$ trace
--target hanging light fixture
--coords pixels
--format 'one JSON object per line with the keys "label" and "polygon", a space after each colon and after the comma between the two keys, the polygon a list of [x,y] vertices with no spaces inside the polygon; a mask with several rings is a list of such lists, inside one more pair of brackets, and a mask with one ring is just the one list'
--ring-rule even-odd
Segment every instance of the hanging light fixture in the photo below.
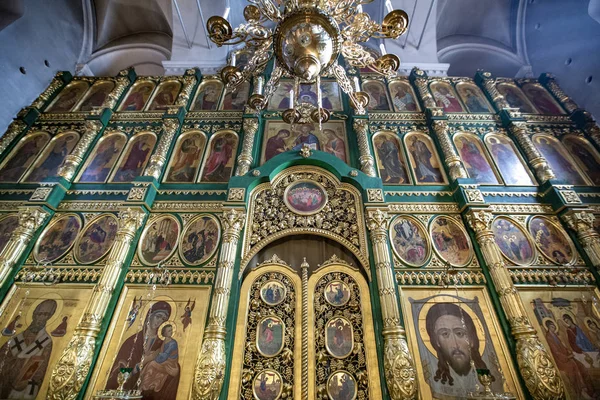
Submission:
{"label": "hanging light fixture", "polygon": [[[407,31],[408,17],[403,10],[392,10],[385,17],[382,24],[374,22],[368,14],[362,11],[362,5],[370,3],[374,0],[248,0],[250,4],[244,8],[244,17],[247,22],[233,29],[227,20],[220,16],[213,16],[206,22],[210,39],[219,46],[243,43],[252,55],[247,64],[242,69],[232,62],[220,72],[228,90],[234,90],[244,82],[262,74],[268,62],[274,57],[275,63],[269,80],[266,84],[255,79],[255,89],[249,101],[249,106],[258,111],[264,109],[277,87],[284,73],[294,79],[294,89],[290,91],[290,108],[283,113],[283,119],[290,123],[298,122],[303,115],[309,115],[313,121],[321,123],[329,119],[329,111],[322,108],[320,80],[322,76],[333,76],[343,91],[349,96],[351,105],[359,114],[363,114],[369,98],[367,94],[361,91],[357,78],[353,84],[338,61],[341,54],[348,65],[358,68],[366,68],[388,77],[394,76],[400,65],[398,57],[392,54],[384,54],[376,59],[362,44],[372,38],[381,39],[395,39]],[[311,108],[297,100],[300,84],[316,84],[318,103]]]}

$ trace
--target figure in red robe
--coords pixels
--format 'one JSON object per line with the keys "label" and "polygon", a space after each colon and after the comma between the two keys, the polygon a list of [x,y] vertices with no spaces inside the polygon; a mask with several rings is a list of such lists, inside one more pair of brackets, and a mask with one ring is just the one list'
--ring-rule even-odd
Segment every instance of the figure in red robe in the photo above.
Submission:
{"label": "figure in red robe", "polygon": [[233,148],[232,138],[225,136],[215,139],[211,152],[204,169],[202,180],[209,182],[223,182],[228,180],[230,173],[230,168],[226,168],[226,167],[232,156]]}

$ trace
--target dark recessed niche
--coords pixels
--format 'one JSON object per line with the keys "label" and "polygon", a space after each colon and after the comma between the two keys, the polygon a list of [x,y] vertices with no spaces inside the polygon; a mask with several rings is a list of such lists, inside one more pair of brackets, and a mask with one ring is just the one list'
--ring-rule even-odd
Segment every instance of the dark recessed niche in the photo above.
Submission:
{"label": "dark recessed niche", "polygon": [[44,65],[49,68],[50,66],[50,64],[48,60],[44,60]]}
{"label": "dark recessed niche", "polygon": [[27,72],[25,68],[24,67],[20,67],[19,70],[21,73],[25,75]]}
{"label": "dark recessed niche", "polygon": [[540,30],[541,26],[540,22],[539,24],[538,22],[536,25],[535,23],[535,28],[536,30]]}
{"label": "dark recessed niche", "polygon": [[572,61],[573,61],[572,58],[567,58],[565,61],[565,65],[571,65]]}
{"label": "dark recessed niche", "polygon": [[591,76],[588,76],[585,80],[585,81],[587,84],[591,84],[591,83],[593,80],[593,76],[589,75]]}

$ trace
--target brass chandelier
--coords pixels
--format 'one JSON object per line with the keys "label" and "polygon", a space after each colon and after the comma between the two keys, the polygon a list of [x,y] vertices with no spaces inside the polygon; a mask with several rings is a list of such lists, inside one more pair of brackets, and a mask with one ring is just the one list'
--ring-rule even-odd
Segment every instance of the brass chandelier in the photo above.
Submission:
{"label": "brass chandelier", "polygon": [[[222,69],[221,76],[228,90],[233,91],[244,82],[254,78],[254,88],[247,105],[258,112],[264,109],[283,75],[294,78],[294,89],[290,91],[290,108],[283,112],[283,119],[290,124],[309,116],[313,121],[321,123],[329,120],[330,112],[322,107],[320,82],[321,76],[333,76],[342,90],[349,96],[351,104],[358,114],[364,114],[369,98],[368,94],[361,91],[358,77],[354,77],[354,85],[338,61],[340,53],[349,66],[369,69],[388,77],[394,76],[400,65],[400,58],[390,53],[376,58],[361,44],[372,38],[381,39],[388,38],[395,39],[407,31],[408,17],[403,10],[393,10],[386,15],[382,24],[375,23],[366,12],[362,12],[362,5],[370,3],[374,0],[248,0],[250,4],[243,9],[246,22],[233,29],[225,17],[213,16],[207,22],[207,29],[210,39],[218,46],[244,44],[251,55],[247,64],[242,68],[235,66],[235,57],[231,57],[228,65]],[[298,102],[299,84],[316,84],[318,101],[316,107]],[[265,86],[262,74],[273,55],[276,59],[269,80]]]}

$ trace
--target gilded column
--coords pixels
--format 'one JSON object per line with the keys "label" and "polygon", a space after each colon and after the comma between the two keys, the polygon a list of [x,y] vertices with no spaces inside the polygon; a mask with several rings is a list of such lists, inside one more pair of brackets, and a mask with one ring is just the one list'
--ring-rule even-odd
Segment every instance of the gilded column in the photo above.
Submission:
{"label": "gilded column", "polygon": [[191,93],[197,81],[195,74],[195,69],[188,69],[185,74],[183,78],[183,86],[176,100],[175,105],[181,107],[185,107],[190,99]]}
{"label": "gilded column", "polygon": [[554,76],[546,73],[541,75],[540,80],[544,85],[564,107],[568,113],[571,113],[579,108],[577,105],[570,97],[566,95],[562,89],[557,83]]}
{"label": "gilded column", "polygon": [[509,129],[512,134],[516,139],[520,146],[523,150],[530,164],[534,170],[539,181],[543,183],[550,179],[557,178],[550,167],[547,161],[534,145],[528,133],[526,123],[518,121],[520,122],[510,122]]}
{"label": "gilded column", "polygon": [[472,210],[466,215],[467,221],[476,234],[476,238],[500,300],[503,309],[508,319],[516,344],[517,361],[521,374],[532,397],[537,400],[565,399],[564,387],[557,369],[538,337],[527,315],[521,299],[506,267],[500,251],[495,242],[493,233],[490,227],[493,215],[485,210]]}
{"label": "gilded column", "polygon": [[96,110],[98,114],[102,112],[103,109],[107,108],[112,110],[130,83],[128,76],[129,70],[125,68],[125,70],[120,71],[118,76],[115,80],[115,85],[113,89],[107,96],[102,105]]}
{"label": "gilded column", "polygon": [[51,375],[47,399],[59,400],[76,399],[89,372],[96,346],[96,342],[101,325],[131,246],[134,238],[145,217],[145,213],[140,209],[132,209],[128,208],[119,212],[119,226],[113,247],[107,259],[102,275],[92,291],[92,295],[69,343],[63,352],[53,370]]}
{"label": "gilded column", "polygon": [[12,142],[27,128],[27,125],[23,122],[19,120],[12,121],[4,135],[0,139],[0,156]]}
{"label": "gilded column", "polygon": [[600,128],[597,123],[592,116],[588,111],[582,111],[581,114],[583,122],[583,128],[589,137],[594,143],[600,149]]}
{"label": "gilded column", "polygon": [[354,119],[353,123],[353,127],[356,134],[359,148],[359,159],[361,166],[361,171],[368,175],[372,177],[376,177],[376,173],[374,163],[374,159],[371,153],[369,145],[368,130],[368,121],[365,119]]}
{"label": "gilded column", "polygon": [[50,214],[40,207],[20,207],[18,210],[19,224],[10,237],[10,238],[0,254],[0,286],[4,285],[10,272],[38,229],[39,229]]}
{"label": "gilded column", "polygon": [[244,138],[241,152],[237,159],[238,165],[235,174],[237,176],[242,176],[247,174],[253,161],[252,153],[256,134],[258,130],[259,122],[257,118],[245,118],[243,121]]}
{"label": "gilded column", "polygon": [[387,212],[377,209],[368,211],[367,222],[373,247],[373,253],[375,264],[383,322],[384,350],[384,370],[389,394],[393,400],[417,399],[418,395],[417,390],[416,372],[413,360],[408,348],[405,331],[401,323],[400,314],[396,289],[389,250],[389,242],[387,229],[389,220]]}
{"label": "gilded column", "polygon": [[52,97],[55,92],[63,86],[64,82],[62,78],[63,72],[58,71],[48,87],[44,91],[32,104],[31,106],[36,108],[41,111],[47,101]]}
{"label": "gilded column", "polygon": [[456,180],[458,178],[468,178],[467,174],[461,159],[453,145],[448,130],[448,123],[444,120],[433,120],[432,123],[434,131],[442,148],[445,160],[444,160],[449,169],[449,173],[452,180]]}
{"label": "gilded column", "polygon": [[[427,108],[437,108],[437,105],[435,101],[428,88],[428,79],[424,77],[420,77],[413,80],[423,104]],[[420,69],[415,69],[415,73],[418,77],[424,75],[423,71],[419,70]]]}
{"label": "gilded column", "polygon": [[584,210],[571,210],[561,217],[567,226],[575,232],[579,241],[592,263],[596,267],[600,267],[600,235],[594,230],[594,223],[595,217],[591,212]]}
{"label": "gilded column", "polygon": [[58,169],[58,175],[63,177],[68,181],[72,180],[78,168],[83,161],[86,153],[94,140],[103,127],[102,123],[97,120],[86,120],[84,132],[71,154],[67,155],[64,161]]}
{"label": "gilded column", "polygon": [[203,399],[215,400],[219,397],[223,382],[226,365],[225,346],[227,313],[236,255],[240,233],[245,221],[245,214],[243,210],[229,209],[223,212],[223,224],[224,230],[221,251],[219,258],[217,274],[215,282],[212,303],[202,345],[195,368],[192,389],[192,399],[198,400]]}
{"label": "gilded column", "polygon": [[482,72],[480,76],[482,77],[481,81],[483,85],[485,90],[498,110],[502,110],[510,107],[510,106],[502,94],[497,90],[495,79],[493,79],[491,73],[487,72]]}
{"label": "gilded column", "polygon": [[158,144],[155,149],[149,163],[144,172],[144,176],[151,176],[158,180],[162,172],[164,166],[167,160],[166,158],[171,144],[180,124],[178,120],[174,118],[170,118],[163,120],[162,132]]}

